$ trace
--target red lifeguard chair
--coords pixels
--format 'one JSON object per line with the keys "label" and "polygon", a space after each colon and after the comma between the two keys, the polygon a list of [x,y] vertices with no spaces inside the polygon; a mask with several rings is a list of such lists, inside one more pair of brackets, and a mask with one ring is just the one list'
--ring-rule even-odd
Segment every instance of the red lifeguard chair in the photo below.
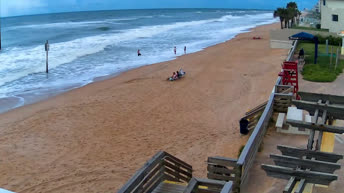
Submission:
{"label": "red lifeguard chair", "polygon": [[282,78],[282,84],[285,85],[290,85],[294,87],[294,93],[297,98],[298,98],[297,93],[299,88],[298,85],[298,63],[296,62],[289,62],[285,61],[282,66],[282,70],[279,74]]}

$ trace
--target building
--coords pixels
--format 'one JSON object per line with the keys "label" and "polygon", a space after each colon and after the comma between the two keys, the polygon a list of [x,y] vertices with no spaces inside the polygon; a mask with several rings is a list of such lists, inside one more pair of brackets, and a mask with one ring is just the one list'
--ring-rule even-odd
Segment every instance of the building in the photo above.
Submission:
{"label": "building", "polygon": [[344,0],[320,0],[321,20],[321,28],[324,29],[329,29],[329,32],[338,33],[339,33],[344,30]]}

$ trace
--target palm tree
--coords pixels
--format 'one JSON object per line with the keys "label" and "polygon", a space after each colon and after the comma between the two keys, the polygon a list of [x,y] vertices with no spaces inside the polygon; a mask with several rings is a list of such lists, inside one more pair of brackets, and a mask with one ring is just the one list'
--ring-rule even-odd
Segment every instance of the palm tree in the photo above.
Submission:
{"label": "palm tree", "polygon": [[[288,10],[288,15],[290,20],[291,18],[291,26],[293,26],[295,22],[295,18],[299,16],[298,15],[299,11],[296,3],[294,2],[289,2],[286,7]],[[289,25],[289,19],[288,21],[288,27]]]}
{"label": "palm tree", "polygon": [[287,15],[286,16],[287,10],[284,8],[276,8],[278,9],[274,11],[274,18],[279,17],[280,19],[281,25],[281,29],[283,29],[283,21],[285,21],[285,19]]}

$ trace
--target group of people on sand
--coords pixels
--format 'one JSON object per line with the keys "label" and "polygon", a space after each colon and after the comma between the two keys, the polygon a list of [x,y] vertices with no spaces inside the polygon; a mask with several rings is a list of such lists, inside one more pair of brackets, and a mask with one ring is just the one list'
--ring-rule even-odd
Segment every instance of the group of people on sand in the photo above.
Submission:
{"label": "group of people on sand", "polygon": [[[140,49],[137,50],[137,55],[140,56],[142,55]],[[174,53],[176,56],[177,53],[177,49],[175,45],[174,47]],[[186,54],[186,46],[184,46],[184,54]]]}
{"label": "group of people on sand", "polygon": [[171,81],[176,80],[180,78],[185,75],[185,73],[182,68],[178,71],[174,72],[173,72],[172,76],[167,79]]}

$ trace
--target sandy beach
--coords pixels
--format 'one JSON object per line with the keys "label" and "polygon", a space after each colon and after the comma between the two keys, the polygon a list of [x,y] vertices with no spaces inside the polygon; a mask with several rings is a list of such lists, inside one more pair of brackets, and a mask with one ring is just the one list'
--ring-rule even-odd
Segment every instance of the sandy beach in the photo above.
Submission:
{"label": "sandy beach", "polygon": [[[41,102],[25,106],[0,115],[0,187],[17,192],[29,193],[50,192],[115,192],[149,159],[159,150],[164,150],[194,166],[194,175],[198,177],[206,177],[206,160],[208,156],[225,156],[235,158],[241,145],[246,143],[247,136],[240,136],[238,120],[246,111],[266,101],[275,83],[281,62],[286,58],[288,50],[271,49],[269,43],[269,31],[280,27],[279,23],[258,27],[227,42],[211,47],[199,52],[182,56],[175,60],[142,67],[125,72],[113,78],[88,85],[68,92]],[[171,83],[165,79],[181,67],[188,73],[183,79]],[[253,36],[261,36],[261,40],[252,40]]]}

